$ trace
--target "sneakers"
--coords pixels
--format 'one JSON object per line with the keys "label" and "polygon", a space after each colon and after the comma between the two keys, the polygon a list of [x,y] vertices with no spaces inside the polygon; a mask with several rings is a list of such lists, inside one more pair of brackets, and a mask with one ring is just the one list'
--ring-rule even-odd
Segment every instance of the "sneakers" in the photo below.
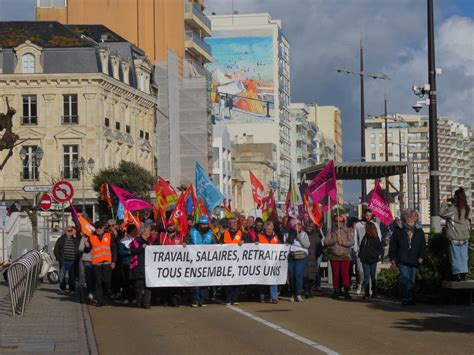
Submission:
{"label": "sneakers", "polygon": [[294,296],[291,296],[289,300],[291,302],[295,302],[295,300]]}
{"label": "sneakers", "polygon": [[129,305],[129,301],[127,299],[123,301],[122,304],[127,305]]}
{"label": "sneakers", "polygon": [[92,293],[89,293],[87,297],[88,297],[88,299],[92,302],[94,299],[94,297]]}
{"label": "sneakers", "polygon": [[304,302],[304,300],[302,296],[301,295],[297,295],[299,296],[296,296],[296,300],[299,302]]}
{"label": "sneakers", "polygon": [[226,306],[230,306],[233,304],[230,302],[226,302],[225,306],[226,304]]}
{"label": "sneakers", "polygon": [[198,306],[198,304],[196,303],[192,303],[191,307],[193,308],[197,308]]}
{"label": "sneakers", "polygon": [[272,304],[278,304],[278,300],[272,300]]}
{"label": "sneakers", "polygon": [[356,292],[357,295],[360,295],[362,291],[362,286],[360,285],[358,285]]}
{"label": "sneakers", "polygon": [[264,304],[265,302],[265,300],[263,299],[259,299],[259,303]]}
{"label": "sneakers", "polygon": [[207,307],[207,304],[203,303],[198,305],[200,306],[198,307]]}
{"label": "sneakers", "polygon": [[239,305],[239,302],[232,302],[232,305],[236,306]]}

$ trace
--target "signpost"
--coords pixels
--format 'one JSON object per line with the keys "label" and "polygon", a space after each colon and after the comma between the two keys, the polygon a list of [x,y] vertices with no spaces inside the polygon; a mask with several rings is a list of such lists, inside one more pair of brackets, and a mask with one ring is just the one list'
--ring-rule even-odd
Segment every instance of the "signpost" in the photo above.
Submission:
{"label": "signpost", "polygon": [[47,192],[51,190],[52,186],[53,185],[26,185],[22,187],[25,192]]}
{"label": "signpost", "polygon": [[52,197],[47,194],[45,194],[41,199],[39,205],[40,207],[43,211],[47,211],[51,208],[52,204]]}
{"label": "signpost", "polygon": [[53,187],[52,192],[53,196],[57,202],[61,203],[65,203],[71,200],[74,195],[74,189],[72,185],[67,181],[58,181]]}

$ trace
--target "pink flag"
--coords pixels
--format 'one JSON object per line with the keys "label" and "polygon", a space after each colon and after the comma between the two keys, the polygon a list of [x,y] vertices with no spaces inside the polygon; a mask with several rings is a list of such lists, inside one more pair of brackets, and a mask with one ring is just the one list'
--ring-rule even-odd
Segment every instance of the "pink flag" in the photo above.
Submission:
{"label": "pink flag", "polygon": [[[324,168],[312,181],[308,187],[306,191],[307,195],[312,199],[314,203],[320,203],[324,206],[323,209],[325,211],[333,206],[337,204],[337,194],[336,177],[334,163],[332,159]],[[328,202],[328,195],[329,197],[329,205]]]}
{"label": "pink flag", "polygon": [[131,211],[135,211],[145,209],[151,209],[154,207],[147,202],[139,198],[133,194],[125,190],[113,185],[110,185],[115,193],[124,206],[126,210]]}
{"label": "pink flag", "polygon": [[379,180],[377,180],[375,186],[375,187],[370,200],[368,203],[368,208],[372,210],[373,214],[378,218],[379,218],[382,223],[389,225],[393,221],[393,217],[390,208],[389,202],[384,198],[383,193]]}

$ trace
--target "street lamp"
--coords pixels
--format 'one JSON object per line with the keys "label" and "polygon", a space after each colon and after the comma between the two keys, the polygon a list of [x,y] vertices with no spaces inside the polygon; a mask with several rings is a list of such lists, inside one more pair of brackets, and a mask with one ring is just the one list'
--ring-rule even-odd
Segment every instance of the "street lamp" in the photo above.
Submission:
{"label": "street lamp", "polygon": [[[35,185],[36,179],[36,171],[39,167],[44,155],[44,150],[39,146],[30,154],[24,146],[20,151],[20,157],[24,164],[31,165],[32,169],[32,175],[33,185]],[[38,249],[38,240],[37,205],[37,193],[35,190],[33,193],[32,224],[32,240],[34,249]],[[31,162],[28,160],[31,159]]]}
{"label": "street lamp", "polygon": [[72,167],[75,169],[79,169],[81,175],[82,185],[82,201],[83,199],[82,207],[82,211],[84,214],[85,210],[85,173],[87,172],[88,175],[92,175],[93,170],[95,166],[95,162],[93,158],[89,158],[87,162],[87,164],[83,157],[81,157],[79,161],[77,159],[73,159],[72,163]]}

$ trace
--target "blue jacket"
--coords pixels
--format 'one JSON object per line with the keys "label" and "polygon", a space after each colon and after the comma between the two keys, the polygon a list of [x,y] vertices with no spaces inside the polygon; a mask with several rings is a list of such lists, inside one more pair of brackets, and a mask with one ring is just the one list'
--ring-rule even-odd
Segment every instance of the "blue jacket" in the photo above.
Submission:
{"label": "blue jacket", "polygon": [[210,230],[203,235],[196,229],[192,228],[190,233],[191,237],[191,244],[195,245],[208,244],[213,244],[213,235],[211,230]]}

